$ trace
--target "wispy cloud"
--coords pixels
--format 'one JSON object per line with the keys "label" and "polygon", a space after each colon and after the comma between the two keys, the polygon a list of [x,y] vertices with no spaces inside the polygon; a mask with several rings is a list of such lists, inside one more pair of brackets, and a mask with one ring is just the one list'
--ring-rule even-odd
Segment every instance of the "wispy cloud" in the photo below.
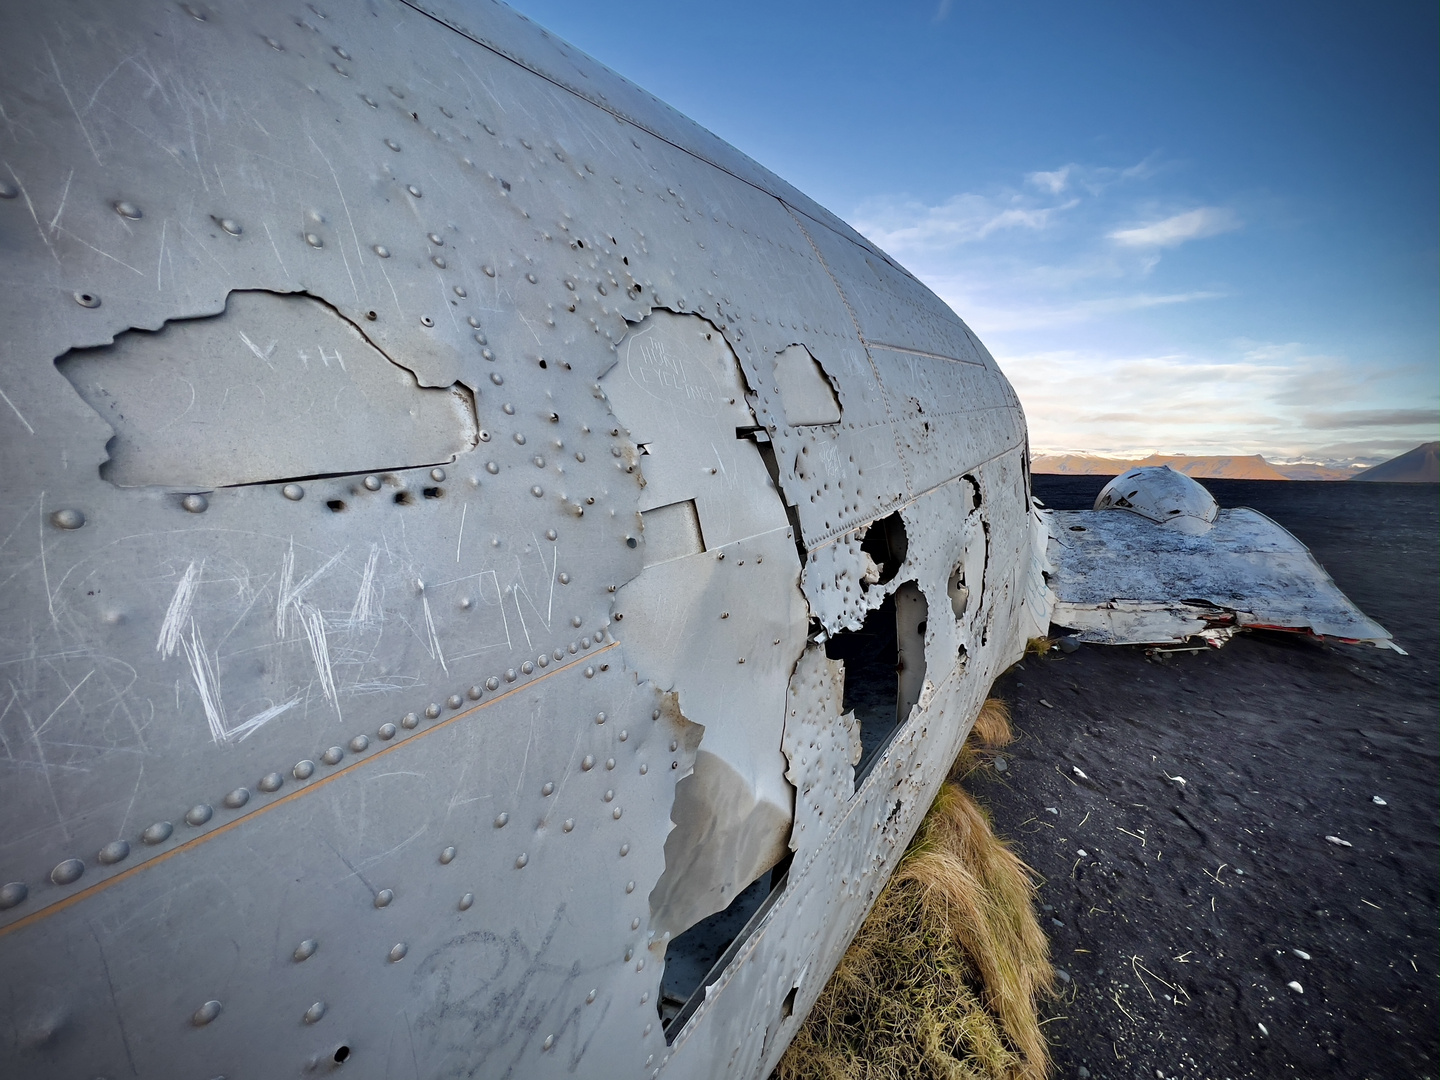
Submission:
{"label": "wispy cloud", "polygon": [[1187,241],[1208,237],[1235,230],[1240,227],[1240,221],[1233,211],[1222,207],[1200,207],[1146,225],[1112,231],[1108,237],[1123,246],[1133,248],[1162,248],[1176,246]]}
{"label": "wispy cloud", "polygon": [[905,196],[873,197],[849,216],[855,227],[897,258],[953,308],[983,339],[1021,396],[1035,450],[1083,450],[1124,455],[1153,452],[1255,454],[1284,460],[1357,458],[1372,463],[1412,448],[1437,421],[1433,375],[1379,355],[1357,359],[1312,343],[1238,339],[1230,327],[1266,325],[1255,298],[1227,280],[1223,262],[1159,264],[1175,247],[1244,227],[1236,210],[1177,192],[1179,166],[1152,156],[1128,167],[1099,167],[1073,161],[1020,174],[1009,184],[928,201]]}
{"label": "wispy cloud", "polygon": [[1353,410],[1327,413],[1320,412],[1304,414],[1304,422],[1308,427],[1320,429],[1394,428],[1427,428],[1432,430],[1440,428],[1440,411],[1434,408],[1416,409]]}

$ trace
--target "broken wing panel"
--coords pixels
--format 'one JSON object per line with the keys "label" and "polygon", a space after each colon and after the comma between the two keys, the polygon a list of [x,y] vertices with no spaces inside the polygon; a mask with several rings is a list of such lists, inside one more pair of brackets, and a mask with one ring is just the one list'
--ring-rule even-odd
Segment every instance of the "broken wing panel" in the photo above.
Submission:
{"label": "broken wing panel", "polygon": [[1301,542],[1276,523],[1253,509],[1222,509],[1211,531],[1202,535],[1189,535],[1162,528],[1136,515],[1099,511],[1050,511],[1047,555],[1054,566],[1055,623],[1079,630],[1081,640],[1110,644],[1150,644],[1179,641],[1210,630],[1249,626],[1305,631],[1324,637],[1390,646],[1390,634],[1362,613],[1340,590]]}

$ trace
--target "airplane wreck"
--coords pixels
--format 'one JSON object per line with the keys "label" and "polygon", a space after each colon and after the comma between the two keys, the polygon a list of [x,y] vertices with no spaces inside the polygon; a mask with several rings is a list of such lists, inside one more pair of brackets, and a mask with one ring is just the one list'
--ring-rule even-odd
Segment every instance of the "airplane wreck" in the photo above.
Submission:
{"label": "airplane wreck", "polygon": [[[1021,403],[983,344],[931,291],[835,216],[674,110],[498,3],[373,0],[358,4],[150,0],[122,7],[87,0],[71,5],[7,4],[0,36],[0,244],[9,272],[0,300],[0,421],[6,518],[1,556],[0,967],[7,975],[0,1071],[21,1077],[217,1076],[766,1077],[906,848],[993,682],[1064,605],[1086,639],[1132,640],[1146,620],[1202,634],[1237,605],[1213,589],[1140,596],[1141,616],[1092,583],[1129,526],[1169,529],[1105,510],[1086,523],[1032,506]],[[1253,520],[1229,517],[1205,534],[1256,538]],[[1384,640],[1383,630],[1353,622],[1313,632]]]}

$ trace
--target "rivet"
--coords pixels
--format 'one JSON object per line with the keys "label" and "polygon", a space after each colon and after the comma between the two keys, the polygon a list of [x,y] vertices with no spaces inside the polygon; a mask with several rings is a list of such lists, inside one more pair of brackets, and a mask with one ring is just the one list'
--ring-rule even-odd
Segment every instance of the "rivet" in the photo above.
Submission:
{"label": "rivet", "polygon": [[501,812],[494,820],[494,828],[502,828],[508,823],[509,819],[508,812]]}
{"label": "rivet", "polygon": [[[653,1024],[647,1024],[643,1032],[643,1034],[648,1036],[653,1029]],[[642,1003],[643,1005],[648,998],[648,994],[642,996]]]}
{"label": "rivet", "polygon": [[205,512],[208,507],[208,500],[204,495],[198,494],[191,494],[184,497],[181,504],[186,511],[197,514]]}
{"label": "rivet", "polygon": [[83,875],[85,868],[84,863],[78,859],[71,858],[63,861],[56,865],[49,876],[55,885],[67,885],[73,883]]}
{"label": "rivet", "polygon": [[640,919],[637,917],[632,919],[630,926],[631,930],[637,930],[640,925]]}
{"label": "rivet", "polygon": [[298,501],[303,499],[305,493],[304,489],[300,484],[285,484],[281,491],[282,495],[287,499],[291,501]]}
{"label": "rivet", "polygon": [[521,672],[526,675],[533,673],[535,666],[533,662],[526,660],[521,666]]}
{"label": "rivet", "polygon": [[418,198],[422,197],[422,193],[420,189],[413,185],[408,185],[406,189],[413,197]]}
{"label": "rivet", "polygon": [[378,244],[373,246],[372,250],[381,258],[390,258],[390,253],[387,247]]}
{"label": "rivet", "polygon": [[474,894],[468,892],[463,894],[458,904],[459,910],[464,911],[469,909],[474,904]]}
{"label": "rivet", "polygon": [[[467,291],[461,286],[453,286],[453,290],[456,295],[461,298],[466,298],[468,295]],[[483,334],[478,336],[483,339]],[[479,343],[484,344],[483,340]]]}
{"label": "rivet", "polygon": [[482,355],[485,360],[490,361],[494,361],[494,354],[488,349],[482,349]]}
{"label": "rivet", "polygon": [[432,263],[438,268],[445,269],[447,265],[446,260],[441,256],[435,254],[432,258]]}
{"label": "rivet", "polygon": [[624,958],[627,962],[632,959],[634,954],[633,947],[627,947],[625,951]]}
{"label": "rivet", "polygon": [[596,670],[592,667],[588,667],[584,670],[584,674],[586,678],[593,678]]}
{"label": "rivet", "polygon": [[292,955],[295,962],[302,962],[314,955],[318,948],[318,942],[314,939],[305,939],[297,946]]}
{"label": "rivet", "polygon": [[515,442],[520,445],[524,445],[526,441],[524,434],[520,432],[516,432],[513,437]]}
{"label": "rivet", "polygon": [[154,845],[164,842],[173,834],[173,825],[168,821],[161,821],[148,826],[143,832],[141,838],[147,845]]}
{"label": "rivet", "polygon": [[362,94],[361,97],[364,102],[371,108],[377,108],[378,106],[376,101],[368,95]]}
{"label": "rivet", "polygon": [[226,794],[223,801],[226,808],[236,809],[240,808],[247,804],[251,796],[249,789],[244,787],[239,787]]}
{"label": "rivet", "polygon": [[628,855],[630,847],[627,843],[622,845],[619,852],[621,857],[624,857]]}
{"label": "rivet", "polygon": [[566,819],[563,824],[562,827],[563,832],[568,833],[572,831],[575,824],[574,819]]}
{"label": "rivet", "polygon": [[384,140],[384,144],[393,151],[399,152],[401,148],[398,143],[391,139],[388,138]]}
{"label": "rivet", "polygon": [[262,777],[257,786],[263,792],[268,793],[272,793],[280,789],[283,785],[283,776],[278,772],[273,772]]}
{"label": "rivet", "polygon": [[487,276],[494,277],[497,275],[493,267],[487,265],[483,267],[484,272]]}
{"label": "rivet", "polygon": [[[141,209],[133,203],[122,199],[112,204],[116,213],[123,217],[134,220],[143,217]],[[6,191],[11,187],[7,182],[0,182],[0,197],[7,198],[13,198],[19,189]]]}
{"label": "rivet", "polygon": [[405,714],[401,721],[401,726],[408,730],[413,729],[418,726],[418,716],[413,712]]}
{"label": "rivet", "polygon": [[[603,801],[608,803],[614,800],[614,793],[613,789],[607,789],[603,796]],[[607,763],[607,767],[609,767],[611,763]]]}
{"label": "rivet", "polygon": [[502,411],[507,415],[514,415],[515,411],[514,405],[508,402],[502,405]]}
{"label": "rivet", "polygon": [[549,660],[549,656],[545,654],[542,654],[537,657],[536,663],[542,668],[548,666]]}
{"label": "rivet", "polygon": [[242,226],[237,222],[232,219],[224,218],[218,221],[221,228],[227,233],[233,236],[239,236],[243,231]]}
{"label": "rivet", "polygon": [[587,995],[585,1001],[586,1004],[590,1004],[595,1001],[597,994],[596,990],[592,989]]}
{"label": "rivet", "polygon": [[645,962],[644,958],[639,959],[637,962],[635,970],[638,972],[644,970]]}
{"label": "rivet", "polygon": [[472,700],[478,700],[482,695],[482,689],[477,685],[471,685],[467,691],[467,696]]}
{"label": "rivet", "polygon": [[393,963],[400,961],[408,954],[408,946],[402,942],[394,945],[388,954],[388,960]]}
{"label": "rivet", "polygon": [[393,890],[387,888],[379,891],[376,895],[374,901],[375,908],[383,908],[388,906],[394,901],[394,894]]}
{"label": "rivet", "polygon": [[431,703],[426,706],[424,711],[425,715],[428,719],[436,719],[440,714],[440,708],[438,704]]}
{"label": "rivet", "polygon": [[323,247],[323,240],[314,232],[304,234],[305,243],[315,248],[319,248]]}
{"label": "rivet", "polygon": [[431,470],[430,475],[431,479],[436,482],[443,482],[446,478],[445,470],[437,467]]}
{"label": "rivet", "polygon": [[492,676],[487,679],[485,685],[487,689],[493,692],[498,689],[499,681],[496,677]]}
{"label": "rivet", "polygon": [[614,758],[607,758],[605,765],[607,771],[614,770],[616,763]]}
{"label": "rivet", "polygon": [[504,677],[507,682],[513,682],[518,678],[517,673],[514,668],[505,670]]}
{"label": "rivet", "polygon": [[361,734],[356,736],[350,741],[349,746],[350,750],[355,753],[359,753],[368,749],[369,743],[369,738],[365,735]]}
{"label": "rivet", "polygon": [[307,1024],[314,1024],[323,1018],[327,1010],[325,1003],[316,1001],[304,1014],[303,1020]]}
{"label": "rivet", "polygon": [[547,539],[553,541],[557,540],[557,532],[553,529],[548,529],[545,534]]}
{"label": "rivet", "polygon": [[423,315],[419,320],[422,325],[428,328],[435,326],[433,318],[427,315]]}
{"label": "rivet", "polygon": [[633,893],[635,886],[635,881],[628,881],[625,887],[625,892],[628,894]]}
{"label": "rivet", "polygon": [[558,580],[562,585],[570,583],[570,577],[568,573],[562,572],[559,576]]}
{"label": "rivet", "polygon": [[344,756],[344,751],[342,747],[338,746],[332,746],[325,751],[322,755],[322,762],[327,765],[334,765],[340,762]]}
{"label": "rivet", "polygon": [[639,773],[642,775],[646,775],[648,772],[648,764],[642,763],[639,768]]}
{"label": "rivet", "polygon": [[626,729],[622,729],[619,734],[618,738],[620,742],[625,742],[628,738],[628,732]]}
{"label": "rivet", "polygon": [[515,861],[515,869],[523,869],[528,863],[528,854],[523,853],[517,857]]}
{"label": "rivet", "polygon": [[583,771],[589,771],[594,767],[595,761],[594,757],[590,755],[586,755],[582,761],[581,766]]}
{"label": "rivet", "polygon": [[364,478],[363,485],[366,489],[373,492],[379,490],[381,486],[381,482],[379,477],[371,475]]}
{"label": "rivet", "polygon": [[28,887],[22,882],[10,882],[0,887],[0,910],[7,910],[24,902],[28,895]]}
{"label": "rivet", "polygon": [[563,660],[564,655],[562,650],[557,648],[553,651],[552,656],[554,660],[559,661]]}
{"label": "rivet", "polygon": [[672,739],[669,744],[669,750],[674,753],[678,748],[678,740],[674,740]]}
{"label": "rivet", "polygon": [[219,1016],[222,1010],[222,1004],[217,1000],[210,1000],[201,1005],[192,1016],[193,1026],[202,1027],[209,1024]]}
{"label": "rivet", "polygon": [[542,1044],[542,1050],[548,1051],[553,1047],[555,1040],[554,1034],[551,1034],[546,1036]]}
{"label": "rivet", "polygon": [[464,700],[459,694],[448,696],[445,704],[452,710],[460,709]]}
{"label": "rivet", "polygon": [[82,511],[74,509],[61,509],[52,513],[50,518],[51,522],[55,527],[65,530],[75,530],[84,526],[86,519]]}
{"label": "rivet", "polygon": [[581,640],[582,648],[587,649],[591,648],[591,640],[589,636],[584,636]]}
{"label": "rivet", "polygon": [[576,628],[578,628],[582,625],[582,621],[580,616],[576,615],[571,617],[571,625]]}
{"label": "rivet", "polygon": [[112,865],[126,859],[130,852],[130,846],[128,842],[122,839],[111,842],[101,849],[97,856],[98,860],[103,864]]}
{"label": "rivet", "polygon": [[616,820],[620,819],[622,815],[622,807],[616,806],[612,811],[612,818]]}
{"label": "rivet", "polygon": [[388,722],[380,726],[377,732],[378,737],[384,741],[388,741],[394,738],[397,733],[397,729],[395,725]]}
{"label": "rivet", "polygon": [[532,496],[539,497],[543,496],[543,488],[538,485],[534,485],[530,490]]}
{"label": "rivet", "polygon": [[442,865],[447,865],[456,858],[457,851],[454,846],[447,846],[440,855],[439,860]]}
{"label": "rivet", "polygon": [[493,475],[498,474],[499,470],[498,464],[492,461],[487,463],[485,467],[487,472]]}
{"label": "rivet", "polygon": [[213,808],[206,804],[198,804],[186,812],[185,819],[189,825],[198,827],[207,823],[213,815]]}
{"label": "rivet", "polygon": [[292,774],[296,780],[303,781],[308,779],[314,774],[315,768],[314,762],[306,759],[297,763],[292,769]]}
{"label": "rivet", "polygon": [[586,458],[583,452],[577,452],[575,455],[576,460],[581,463],[585,462]]}
{"label": "rivet", "polygon": [[537,283],[537,278],[532,272],[527,272],[525,275],[526,280],[533,284]]}

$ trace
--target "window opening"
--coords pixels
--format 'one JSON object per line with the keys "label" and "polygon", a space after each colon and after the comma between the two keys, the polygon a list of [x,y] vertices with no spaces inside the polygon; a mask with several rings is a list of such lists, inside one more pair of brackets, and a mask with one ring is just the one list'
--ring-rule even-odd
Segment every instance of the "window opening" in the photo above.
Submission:
{"label": "window opening", "polygon": [[725,968],[754,931],[783,891],[793,855],[787,854],[779,863],[735,896],[729,906],[694,925],[670,941],[666,950],[658,1008],[661,1023],[668,1043],[672,1041],[704,998],[705,988],[717,982]]}

